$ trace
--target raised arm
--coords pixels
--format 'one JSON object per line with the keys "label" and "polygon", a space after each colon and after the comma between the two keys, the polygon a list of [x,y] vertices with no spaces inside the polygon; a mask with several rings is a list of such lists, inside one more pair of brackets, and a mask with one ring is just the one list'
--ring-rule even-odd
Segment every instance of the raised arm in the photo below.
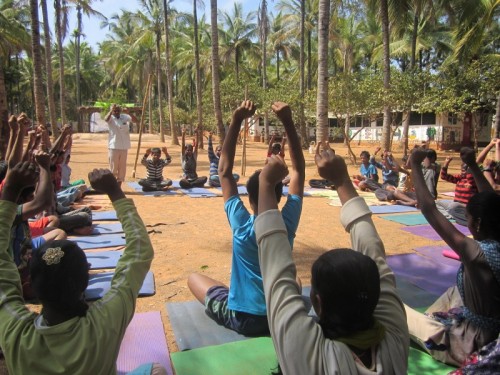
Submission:
{"label": "raised arm", "polygon": [[116,104],[112,104],[112,106],[111,106],[109,111],[105,117],[104,119],[106,122],[110,122],[109,121],[113,112],[116,108],[117,106]]}
{"label": "raised arm", "polygon": [[186,130],[184,127],[181,131],[181,161],[184,161],[185,159],[185,144]]}
{"label": "raised arm", "polygon": [[[301,146],[300,140],[293,122],[291,109],[287,103],[277,102],[272,105],[272,109],[283,124],[284,125],[289,145],[289,149],[291,164],[289,194],[297,195],[302,197],[304,192],[305,170],[305,161]],[[284,143],[282,146],[282,150],[284,153]]]}
{"label": "raised arm", "polygon": [[255,112],[256,108],[253,102],[249,100],[245,100],[241,104],[233,113],[231,122],[222,147],[220,160],[219,161],[219,176],[223,194],[224,202],[233,196],[238,194],[237,185],[233,175],[233,168],[237,141],[242,122],[247,118],[251,117]]}
{"label": "raised arm", "polygon": [[272,153],[272,147],[274,143],[276,136],[274,133],[271,137],[271,138],[268,145],[268,150],[267,154],[269,157]]}
{"label": "raised arm", "polygon": [[284,158],[285,156],[285,147],[287,142],[286,133],[282,135],[281,146],[279,155]]}
{"label": "raised arm", "polygon": [[424,180],[421,164],[427,155],[427,151],[421,148],[413,149],[411,156],[412,174],[412,179],[415,189],[419,206],[423,214],[429,223],[445,242],[455,251],[460,255],[461,255],[467,237],[457,230],[453,224],[444,216],[439,211],[436,207],[433,196],[431,194]]}
{"label": "raised arm", "polygon": [[9,118],[8,122],[10,130],[9,139],[5,155],[5,161],[8,162],[11,153],[17,138],[19,130],[19,126],[17,120],[17,118],[13,115],[12,114]]}
{"label": "raised arm", "polygon": [[166,164],[172,163],[171,162],[172,160],[170,154],[169,156],[168,150],[166,146],[165,146],[161,148],[163,149],[162,150],[165,156],[165,158]]}
{"label": "raised arm", "polygon": [[455,176],[448,173],[448,169],[449,165],[453,159],[452,157],[448,156],[447,156],[441,170],[440,174],[440,178],[443,180],[456,184],[460,179]]}
{"label": "raised arm", "polygon": [[474,177],[477,187],[479,192],[490,191],[494,192],[494,189],[483,174],[476,161],[474,149],[463,147],[460,152],[460,156],[462,160],[469,168]]}
{"label": "raised arm", "polygon": [[[15,140],[9,155],[8,162],[8,167],[12,168],[20,162],[22,161],[23,155],[23,147],[24,135],[28,125],[29,121],[24,113],[18,117],[16,122],[17,126],[17,130]],[[15,122],[12,122],[13,127]],[[12,120],[13,115],[10,119]]]}
{"label": "raised arm", "polygon": [[141,164],[145,166],[147,166],[147,160],[151,153],[151,148],[147,148],[144,155],[143,154],[143,158],[141,160]]}
{"label": "raised arm", "polygon": [[195,159],[196,161],[197,159],[199,146],[198,137],[198,129],[196,128],[194,132],[193,143],[193,155]]}
{"label": "raised arm", "polygon": [[216,156],[215,155],[213,147],[212,132],[210,132],[208,136],[208,146],[207,151],[209,160],[211,163],[213,159],[214,160]]}
{"label": "raised arm", "polygon": [[478,164],[482,164],[486,158],[491,149],[497,145],[498,141],[498,139],[497,138],[493,138],[490,142],[481,152],[477,157],[476,159],[476,163]]}
{"label": "raised arm", "polygon": [[127,114],[131,118],[132,122],[137,123],[139,123],[139,121],[137,117],[131,112],[129,110],[127,107],[124,107],[123,110],[123,112]]}

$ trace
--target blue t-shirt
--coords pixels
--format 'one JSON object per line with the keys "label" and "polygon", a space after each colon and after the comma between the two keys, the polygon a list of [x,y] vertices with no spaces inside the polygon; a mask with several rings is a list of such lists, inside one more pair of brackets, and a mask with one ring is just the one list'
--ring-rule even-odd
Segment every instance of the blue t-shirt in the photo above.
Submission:
{"label": "blue t-shirt", "polygon": [[360,169],[360,174],[366,178],[371,178],[375,181],[378,181],[378,176],[376,167],[372,164],[368,164],[368,166],[366,166],[363,164],[361,164]]}
{"label": "blue t-shirt", "polygon": [[[381,169],[382,173],[383,183],[386,183],[391,185],[397,187],[399,182],[399,173],[396,171],[390,168],[386,168],[384,164],[380,162],[377,162],[373,156],[370,160],[370,163],[376,167],[376,168]],[[393,166],[389,160],[389,165]]]}
{"label": "blue t-shirt", "polygon": [[[225,209],[233,235],[233,251],[231,275],[228,302],[229,309],[256,315],[266,315],[266,306],[258,255],[258,247],[254,230],[255,216],[250,214],[237,194],[228,199],[225,204]],[[288,237],[292,248],[302,209],[302,197],[295,195],[288,195],[286,203],[281,211],[288,233]]]}

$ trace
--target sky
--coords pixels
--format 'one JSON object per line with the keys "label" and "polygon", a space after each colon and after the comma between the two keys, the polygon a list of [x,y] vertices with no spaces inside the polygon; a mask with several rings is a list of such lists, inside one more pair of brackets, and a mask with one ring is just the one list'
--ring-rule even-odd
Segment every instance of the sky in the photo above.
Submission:
{"label": "sky", "polygon": [[[97,11],[108,17],[118,13],[121,14],[120,10],[137,11],[140,7],[138,0],[98,0],[93,2],[92,7]],[[98,43],[106,39],[107,30],[100,28],[101,19],[94,17],[90,18],[84,15],[82,19],[83,27],[83,34],[86,36],[82,39],[89,44],[96,52]],[[169,4],[179,11],[192,13],[192,1],[188,0],[173,0]],[[259,3],[259,0],[242,0],[238,3],[242,3],[245,14],[251,11],[256,11]],[[233,4],[238,1],[232,0],[218,0],[218,10],[229,10],[233,8]],[[210,0],[203,0],[204,6],[198,6],[199,18],[205,11],[208,21],[210,18]],[[71,35],[72,31],[76,29],[76,11],[72,11],[70,15],[69,22],[70,22],[68,35]],[[52,6],[49,6],[49,11],[50,25],[53,36],[54,34],[54,11]],[[69,38],[67,36],[64,44],[68,43]],[[39,15],[41,18],[41,11]]]}

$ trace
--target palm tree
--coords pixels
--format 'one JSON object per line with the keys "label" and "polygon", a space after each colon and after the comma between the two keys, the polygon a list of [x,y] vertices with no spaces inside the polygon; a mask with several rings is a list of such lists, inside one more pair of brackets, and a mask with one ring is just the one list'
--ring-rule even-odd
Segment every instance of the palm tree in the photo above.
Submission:
{"label": "palm tree", "polygon": [[280,11],[272,21],[271,28],[271,32],[269,38],[275,58],[276,62],[276,81],[280,81],[280,68],[281,60],[287,60],[292,54],[292,44],[290,41],[289,32],[285,29],[285,25],[283,23],[283,15]]}
{"label": "palm tree", "polygon": [[329,137],[328,110],[328,41],[329,31],[330,9],[330,0],[320,0],[319,4],[318,27],[318,74],[317,97],[317,124],[316,141],[317,143],[327,141]]}
{"label": "palm tree", "polygon": [[55,26],[57,38],[57,47],[59,59],[59,97],[61,117],[61,123],[64,125],[66,122],[66,115],[65,111],[66,103],[66,98],[65,83],[64,78],[65,76],[64,61],[63,42],[65,34],[65,27],[63,23],[63,19],[65,19],[61,2],[61,0],[54,0],[55,16]]}
{"label": "palm tree", "polygon": [[164,16],[163,15],[165,38],[165,67],[167,82],[167,97],[169,109],[169,113],[171,132],[171,145],[179,145],[175,123],[174,114],[174,105],[173,94],[172,75],[170,61],[170,52],[169,31],[168,8],[168,4],[167,0],[163,0],[163,4]]}
{"label": "palm tree", "polygon": [[244,51],[251,48],[253,44],[252,39],[256,32],[256,24],[253,22],[255,18],[255,12],[250,12],[245,16],[243,13],[243,7],[241,3],[234,3],[233,11],[230,13],[222,11],[220,17],[225,29],[221,31],[223,54],[223,63],[227,63],[233,58],[235,69],[235,77],[236,83],[239,83],[240,63]]}
{"label": "palm tree", "polygon": [[211,0],[211,27],[212,49],[212,87],[214,108],[214,112],[221,143],[224,143],[225,133],[222,117],[220,94],[220,80],[219,71],[220,67],[219,56],[218,25],[217,20],[217,0]]}
{"label": "palm tree", "polygon": [[[390,51],[389,47],[390,39],[389,21],[388,0],[380,0],[380,15],[382,27],[383,43],[383,76],[384,88],[387,92],[390,88]],[[383,112],[383,118],[382,141],[382,148],[388,150],[390,149],[391,139],[390,134],[391,136],[391,110],[389,104],[385,102]]]}
{"label": "palm tree", "polygon": [[47,4],[46,0],[40,0],[42,9],[43,20],[44,34],[45,56],[46,79],[47,89],[47,98],[49,113],[50,123],[51,121],[54,139],[58,137],[59,133],[59,129],[57,125],[57,117],[55,103],[54,98],[54,94],[51,52],[52,47],[49,23],[48,20],[48,15]]}
{"label": "palm tree", "polygon": [[34,92],[36,116],[37,123],[45,126],[45,98],[43,90],[42,69],[42,62],[40,42],[40,29],[38,9],[38,0],[30,0],[31,33],[32,37],[31,49],[33,58],[34,74]]}
{"label": "palm tree", "polygon": [[[258,13],[258,19],[259,37],[261,45],[262,53],[262,87],[264,91],[267,90],[267,43],[269,31],[269,20],[267,12],[267,0],[261,0]],[[267,108],[264,112],[264,123],[265,135],[268,136],[268,113]],[[267,136],[264,141],[267,142]]]}

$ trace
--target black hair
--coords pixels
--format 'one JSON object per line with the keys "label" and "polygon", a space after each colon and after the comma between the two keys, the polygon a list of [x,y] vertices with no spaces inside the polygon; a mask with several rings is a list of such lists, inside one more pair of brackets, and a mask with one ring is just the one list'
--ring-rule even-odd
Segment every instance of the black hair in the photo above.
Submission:
{"label": "black hair", "polygon": [[493,239],[500,242],[500,220],[498,220],[498,213],[500,210],[500,196],[491,191],[486,191],[477,193],[470,199],[466,207],[467,212],[472,218],[475,223],[480,219],[479,226],[479,231],[481,235],[485,237],[485,239]]}
{"label": "black hair", "polygon": [[161,149],[159,147],[155,147],[151,149],[151,152],[154,153],[161,153]]}
{"label": "black hair", "polygon": [[[256,170],[250,177],[247,182],[246,187],[248,192],[249,198],[250,203],[257,205],[259,197],[259,177],[262,170]],[[283,185],[281,181],[276,185],[275,190],[276,198],[278,203],[280,202],[283,190]]]}
{"label": "black hair", "polygon": [[427,158],[432,159],[435,161],[437,158],[437,154],[435,150],[433,149],[428,149],[427,152]]}
{"label": "black hair", "polygon": [[367,151],[363,151],[360,153],[360,157],[363,157],[364,156],[369,159],[370,157],[370,153]]}
{"label": "black hair", "polygon": [[312,291],[320,296],[322,312],[319,323],[326,337],[332,339],[348,336],[353,333],[371,328],[374,323],[373,313],[378,302],[380,294],[380,276],[376,263],[369,257],[351,249],[342,248],[328,251],[322,254],[314,263],[311,270],[311,277]]}
{"label": "black hair", "polygon": [[[83,299],[83,294],[88,285],[89,279],[88,266],[87,259],[84,252],[74,242],[67,240],[56,240],[49,241],[33,253],[30,264],[30,274],[32,286],[36,297],[41,301],[44,306],[49,306],[67,318],[71,318],[77,316],[85,316],[88,309],[88,305]],[[51,264],[43,257],[49,249],[58,249],[65,254],[58,261]]]}

